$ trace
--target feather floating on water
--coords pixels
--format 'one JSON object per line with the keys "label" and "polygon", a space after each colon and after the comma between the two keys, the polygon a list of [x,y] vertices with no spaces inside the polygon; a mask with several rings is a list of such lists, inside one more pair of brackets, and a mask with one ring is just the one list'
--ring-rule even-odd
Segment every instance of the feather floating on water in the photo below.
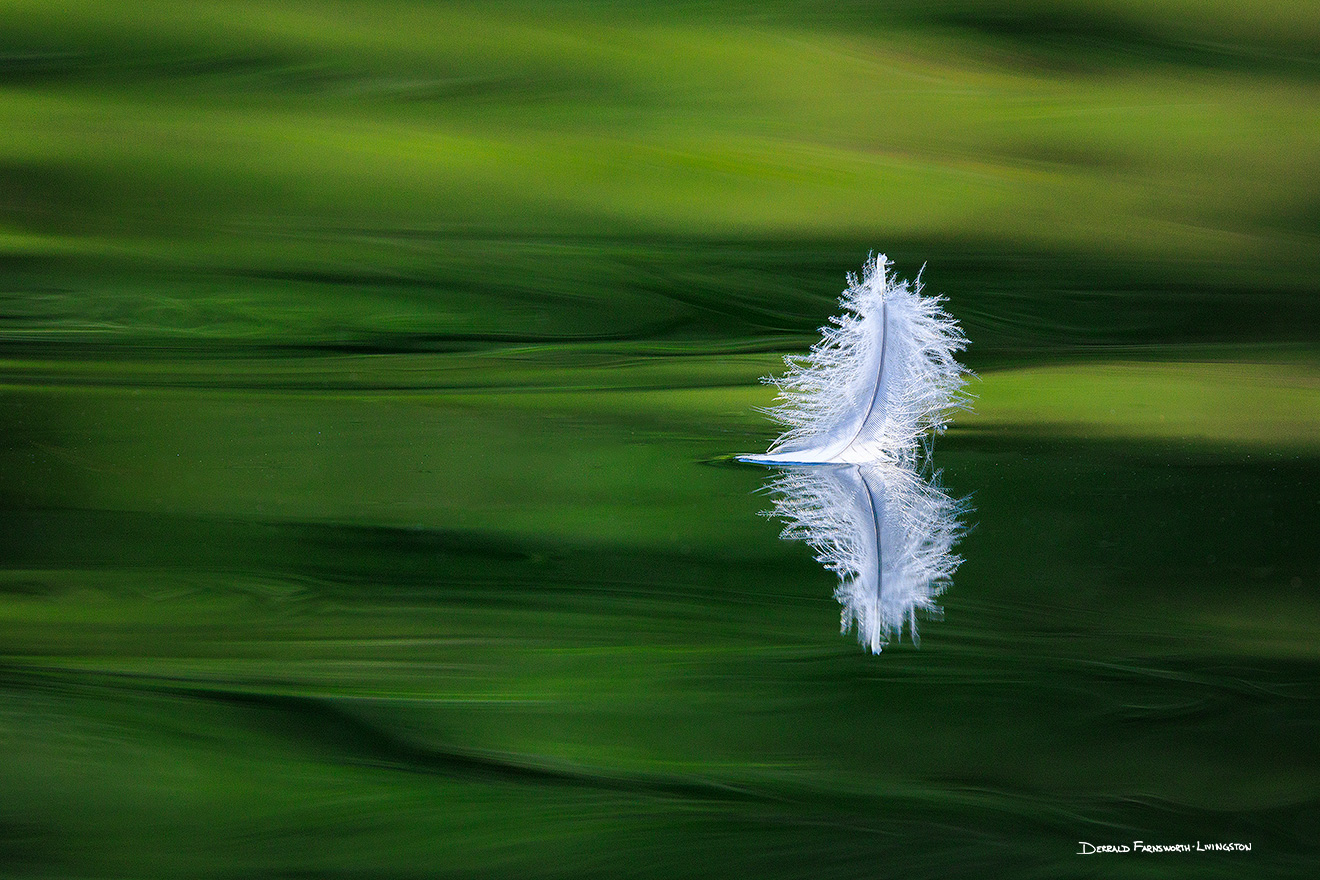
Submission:
{"label": "feather floating on water", "polygon": [[778,404],[764,412],[788,428],[765,453],[737,456],[743,461],[767,464],[898,462],[913,460],[929,432],[943,432],[950,412],[967,404],[962,390],[968,371],[954,357],[968,343],[956,321],[942,309],[942,298],[923,295],[920,280],[909,282],[890,278],[888,258],[880,254],[867,262],[862,280],[850,273],[849,286],[840,299],[844,314],[833,318],[807,356],[786,357],[787,374],[763,380],[778,387]]}
{"label": "feather floating on water", "polygon": [[767,485],[775,500],[769,513],[786,521],[782,537],[805,541],[816,551],[818,560],[840,577],[835,595],[842,606],[842,630],[856,629],[859,641],[876,654],[892,640],[900,639],[906,624],[913,642],[917,643],[917,613],[936,618],[942,614],[934,599],[945,590],[962,559],[951,551],[963,531],[960,515],[966,510],[965,502],[951,498],[938,484],[938,473],[926,480],[910,467],[880,463],[868,465],[783,466]]}

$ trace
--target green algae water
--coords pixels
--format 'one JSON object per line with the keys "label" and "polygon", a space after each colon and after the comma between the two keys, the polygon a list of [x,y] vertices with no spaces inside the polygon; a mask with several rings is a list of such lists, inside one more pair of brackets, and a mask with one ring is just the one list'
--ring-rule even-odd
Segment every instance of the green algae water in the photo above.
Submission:
{"label": "green algae water", "polygon": [[[361,4],[11,5],[0,38],[0,841],[0,876],[25,878],[314,877],[1302,877],[1320,864],[1320,404],[1316,16],[1306,5],[1244,15],[1231,5],[1003,4],[618,3],[427,5],[385,1]],[[870,250],[942,295],[969,337],[975,402],[933,446],[943,486],[966,504],[959,566],[934,615],[875,656],[841,628],[835,576],[768,516],[770,470],[731,461],[773,440],[764,377],[809,347]]]}

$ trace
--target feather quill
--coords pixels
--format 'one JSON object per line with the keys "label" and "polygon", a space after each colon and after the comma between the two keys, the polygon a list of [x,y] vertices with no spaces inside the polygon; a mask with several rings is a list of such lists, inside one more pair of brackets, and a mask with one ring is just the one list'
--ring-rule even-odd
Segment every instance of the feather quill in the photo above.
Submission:
{"label": "feather quill", "polygon": [[914,643],[918,642],[917,615],[940,617],[941,610],[934,600],[946,589],[962,559],[951,550],[963,532],[961,516],[966,510],[966,502],[953,499],[938,485],[938,472],[928,480],[909,467],[887,464],[784,467],[767,484],[774,501],[769,514],[784,519],[783,538],[804,541],[816,551],[817,560],[840,576],[835,595],[842,606],[842,631],[855,628],[860,642],[874,653],[901,637],[906,625]]}
{"label": "feather quill", "polygon": [[880,254],[867,261],[861,281],[850,272],[848,289],[840,296],[843,314],[832,318],[807,356],[786,356],[787,374],[762,380],[778,388],[778,405],[763,411],[787,428],[766,453],[737,456],[739,460],[765,464],[863,463],[877,461],[902,462],[915,460],[924,437],[944,431],[950,411],[967,405],[963,390],[968,372],[954,357],[968,343],[956,321],[942,309],[942,298],[923,295],[920,277],[912,283],[890,277],[890,260]]}

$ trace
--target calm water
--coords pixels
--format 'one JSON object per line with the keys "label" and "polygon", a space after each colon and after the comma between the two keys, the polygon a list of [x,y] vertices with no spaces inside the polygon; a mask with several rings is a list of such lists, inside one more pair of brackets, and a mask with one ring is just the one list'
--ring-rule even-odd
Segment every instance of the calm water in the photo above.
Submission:
{"label": "calm water", "polygon": [[[1320,831],[1316,624],[1318,457],[1293,450],[1128,438],[1060,437],[1041,429],[953,428],[935,448],[950,493],[972,496],[960,567],[937,620],[919,620],[920,648],[905,638],[873,656],[840,630],[834,578],[764,516],[766,471],[720,458],[763,446],[771,432],[750,406],[766,394],[752,383],[708,384],[713,360],[525,352],[499,358],[440,355],[209,365],[187,381],[161,382],[158,363],[72,369],[6,390],[3,731],[4,855],[12,873],[102,876],[350,874],[730,876],[948,876],[976,866],[1015,875],[1234,876],[1305,871]],[[1126,843],[1251,842],[1252,853],[1091,857],[1079,867],[1079,842]],[[555,378],[548,387],[527,388],[528,367]],[[304,368],[332,387],[295,388]]]}
{"label": "calm water", "polygon": [[[1320,865],[1320,184],[1320,23],[1314,4],[1057,3],[939,2],[920,4],[634,0],[180,4],[12,1],[0,15],[0,876],[29,878],[1108,877],[1311,877]],[[781,540],[770,471],[730,460],[771,442],[764,377],[806,349],[873,248],[941,294],[968,334],[977,405],[936,442],[932,467],[962,508],[958,568],[930,614],[875,655],[842,627],[837,580],[805,542]],[[1250,852],[1077,853],[1139,840],[1154,845],[1250,843]]]}

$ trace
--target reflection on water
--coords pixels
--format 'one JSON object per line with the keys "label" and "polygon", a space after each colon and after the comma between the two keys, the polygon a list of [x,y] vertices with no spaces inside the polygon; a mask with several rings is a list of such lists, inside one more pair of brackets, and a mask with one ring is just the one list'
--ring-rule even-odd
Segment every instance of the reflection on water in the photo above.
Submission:
{"label": "reflection on water", "polygon": [[907,466],[876,463],[863,465],[782,467],[767,485],[775,500],[769,513],[786,521],[782,537],[805,541],[816,551],[818,560],[841,578],[835,595],[842,606],[842,631],[855,627],[860,641],[876,654],[893,639],[899,640],[906,622],[914,644],[918,641],[916,619],[918,610],[928,617],[938,617],[941,612],[934,599],[945,590],[962,559],[951,551],[963,531],[961,517],[966,504],[949,496],[938,484],[938,473],[928,479]]}

